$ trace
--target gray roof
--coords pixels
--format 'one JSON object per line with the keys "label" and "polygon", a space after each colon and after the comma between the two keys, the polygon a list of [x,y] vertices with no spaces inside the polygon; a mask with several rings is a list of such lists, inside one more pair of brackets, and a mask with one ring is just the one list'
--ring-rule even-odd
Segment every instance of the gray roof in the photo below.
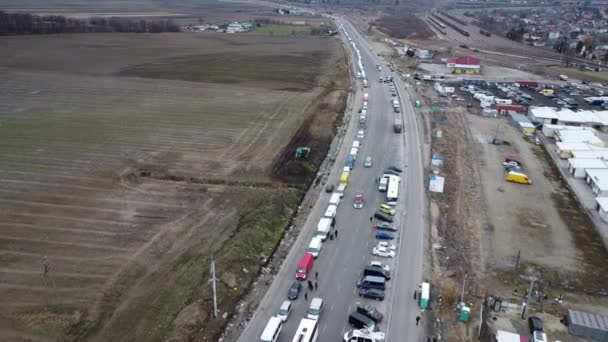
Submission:
{"label": "gray roof", "polygon": [[594,328],[602,330],[608,331],[608,317],[586,312],[569,309],[568,312],[569,318],[569,322],[578,325]]}
{"label": "gray roof", "polygon": [[518,122],[522,122],[531,123],[529,119],[525,115],[516,113],[511,113],[509,114],[512,120]]}
{"label": "gray roof", "polygon": [[569,331],[572,335],[590,338],[595,341],[601,341],[603,342],[608,341],[608,317],[587,312],[579,311],[570,309],[568,311]]}

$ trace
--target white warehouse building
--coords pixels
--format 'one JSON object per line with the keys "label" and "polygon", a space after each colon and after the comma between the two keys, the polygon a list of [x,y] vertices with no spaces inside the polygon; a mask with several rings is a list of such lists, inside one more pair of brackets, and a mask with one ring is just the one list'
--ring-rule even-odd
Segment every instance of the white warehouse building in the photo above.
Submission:
{"label": "white warehouse building", "polygon": [[568,168],[570,173],[576,178],[585,178],[586,174],[586,170],[593,169],[608,169],[608,162],[600,159],[582,159],[572,158],[568,160]]}

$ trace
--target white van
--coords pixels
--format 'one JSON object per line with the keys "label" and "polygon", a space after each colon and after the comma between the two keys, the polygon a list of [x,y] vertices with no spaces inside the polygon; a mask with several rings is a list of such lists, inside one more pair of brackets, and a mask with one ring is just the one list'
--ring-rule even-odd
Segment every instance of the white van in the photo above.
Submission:
{"label": "white van", "polygon": [[332,219],[335,218],[337,210],[337,207],[333,205],[330,204],[326,210],[326,211],[323,216],[323,217],[332,218]]}
{"label": "white van", "polygon": [[338,206],[341,198],[340,194],[336,193],[332,193],[331,198],[330,196],[329,204],[332,205]]}
{"label": "white van", "polygon": [[322,246],[323,242],[321,237],[317,236],[314,236],[309,244],[307,251],[312,254],[314,258],[317,258],[322,248]]}
{"label": "white van", "polygon": [[357,148],[357,150],[360,146],[360,142],[358,140],[354,140],[352,146],[353,148]]}
{"label": "white van", "polygon": [[307,312],[307,318],[310,319],[314,320],[318,320],[323,309],[323,301],[322,299],[318,297],[314,297],[311,302],[311,303]]}
{"label": "white van", "polygon": [[280,333],[282,329],[282,320],[277,317],[271,317],[264,330],[260,338],[260,342],[274,342],[278,341]]}
{"label": "white van", "polygon": [[329,232],[331,228],[331,224],[333,219],[329,218],[321,218],[318,224],[317,229],[317,236],[321,238],[323,242],[327,239]]}
{"label": "white van", "polygon": [[380,178],[379,183],[379,191],[384,192],[386,192],[388,188],[388,182],[389,178],[384,176]]}

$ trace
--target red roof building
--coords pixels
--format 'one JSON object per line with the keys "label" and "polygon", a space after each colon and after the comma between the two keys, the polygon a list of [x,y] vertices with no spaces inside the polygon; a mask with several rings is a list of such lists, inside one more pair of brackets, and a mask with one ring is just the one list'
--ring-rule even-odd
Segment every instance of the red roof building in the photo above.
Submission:
{"label": "red roof building", "polygon": [[453,73],[460,74],[465,73],[470,74],[474,74],[479,73],[480,69],[480,59],[476,57],[472,56],[466,56],[462,57],[454,58],[449,58],[446,64],[447,68],[451,69]]}

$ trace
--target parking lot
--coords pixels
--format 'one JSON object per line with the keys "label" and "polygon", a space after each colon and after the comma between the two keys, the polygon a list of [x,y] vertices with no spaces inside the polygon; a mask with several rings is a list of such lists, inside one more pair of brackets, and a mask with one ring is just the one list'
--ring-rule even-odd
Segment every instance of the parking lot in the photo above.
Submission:
{"label": "parking lot", "polygon": [[503,99],[507,100],[504,104],[518,104],[526,107],[533,106],[547,106],[559,108],[567,108],[573,110],[602,110],[603,108],[599,105],[592,105],[585,100],[586,97],[599,97],[605,95],[601,84],[588,85],[571,83],[562,85],[554,84],[545,84],[532,81],[528,81],[528,87],[515,82],[507,83],[494,83],[480,82],[473,85],[466,81],[452,84],[457,88],[457,95],[471,103],[475,100],[473,97],[477,92],[496,99]]}

